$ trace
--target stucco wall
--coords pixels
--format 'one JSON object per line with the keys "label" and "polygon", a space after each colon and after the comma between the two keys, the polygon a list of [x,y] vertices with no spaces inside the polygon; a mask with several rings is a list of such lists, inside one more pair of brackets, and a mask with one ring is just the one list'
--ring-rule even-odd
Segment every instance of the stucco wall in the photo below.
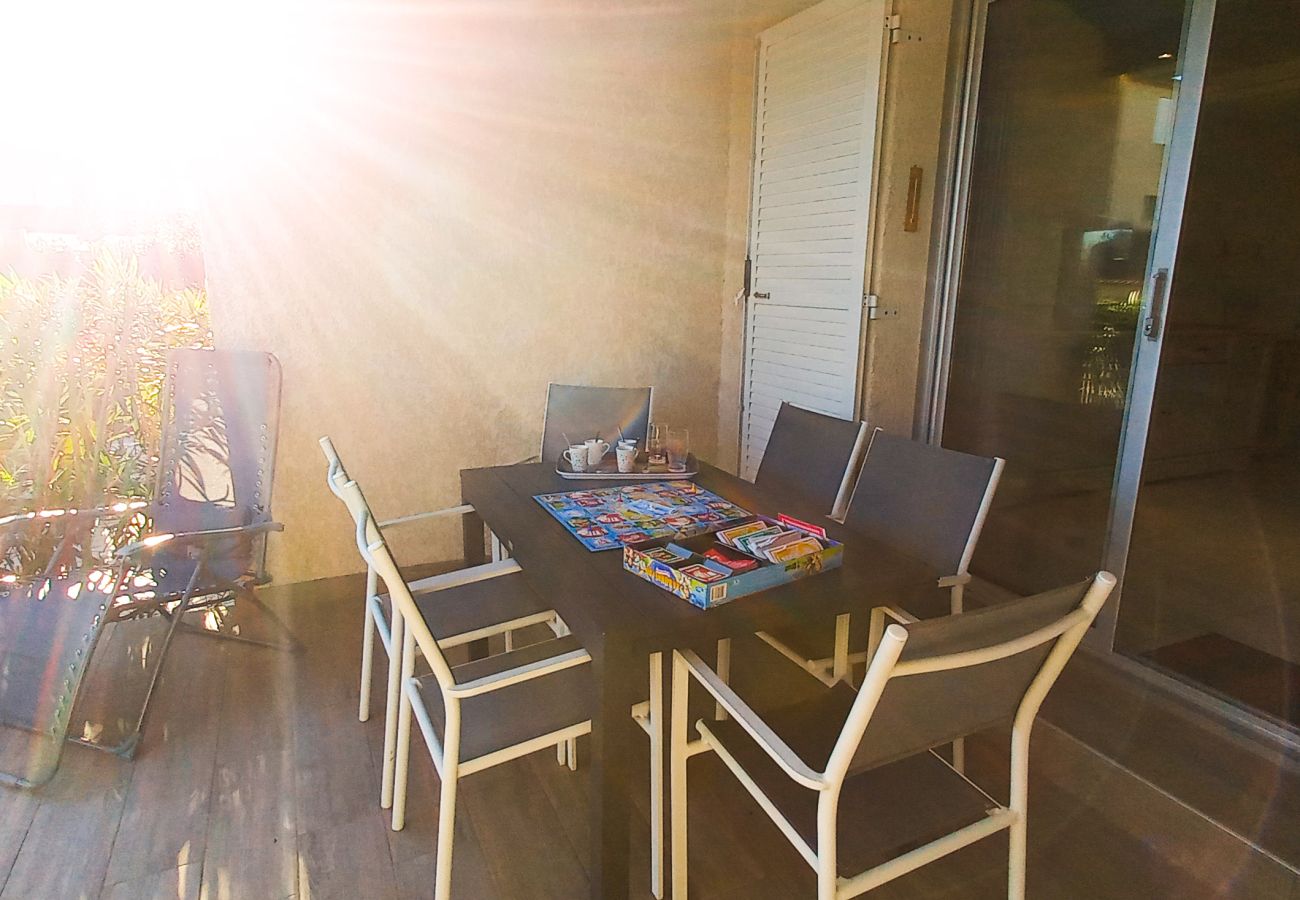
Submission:
{"label": "stucco wall", "polygon": [[[287,531],[272,541],[271,568],[278,581],[296,581],[355,571],[360,567],[342,509],[326,490],[317,437],[329,433],[381,517],[456,503],[459,468],[511,462],[537,452],[547,381],[656,385],[656,418],[690,426],[697,452],[711,458],[717,450],[720,341],[719,291],[725,229],[735,16],[731,1],[628,6],[594,3],[323,5],[295,58],[310,60],[310,75],[294,85],[255,141],[231,147],[203,213],[205,250],[216,335],[221,346],[272,349],[284,366],[284,406],[273,504]],[[460,531],[446,526],[406,541],[405,562],[444,558],[456,550]]]}

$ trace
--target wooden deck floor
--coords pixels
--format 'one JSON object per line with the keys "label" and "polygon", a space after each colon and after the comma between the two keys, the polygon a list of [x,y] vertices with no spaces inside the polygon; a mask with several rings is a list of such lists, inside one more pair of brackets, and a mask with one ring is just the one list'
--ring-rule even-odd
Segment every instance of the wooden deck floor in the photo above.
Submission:
{"label": "wooden deck floor", "polygon": [[[417,743],[407,830],[393,834],[377,802],[382,715],[363,725],[356,718],[360,621],[358,581],[346,579],[277,589],[263,594],[287,615],[307,650],[295,656],[181,634],[172,651],[142,747],[134,762],[72,746],[55,781],[37,792],[0,789],[0,900],[63,898],[417,898],[431,896],[437,785],[431,765]],[[1034,898],[1248,897],[1300,899],[1300,887],[1291,870],[1264,857],[1044,721],[1035,734],[1032,766],[1029,893]],[[561,769],[547,752],[469,778],[462,784],[453,891],[457,898],[573,898],[586,896],[586,775]],[[736,783],[710,758],[692,761],[692,896],[706,900],[811,896],[812,880],[805,865]],[[874,898],[1005,897],[1005,836],[983,842],[880,889]],[[1002,736],[992,735],[971,742],[971,770],[1003,792],[1006,778]],[[645,786],[639,783],[633,835],[633,897],[647,897]]]}

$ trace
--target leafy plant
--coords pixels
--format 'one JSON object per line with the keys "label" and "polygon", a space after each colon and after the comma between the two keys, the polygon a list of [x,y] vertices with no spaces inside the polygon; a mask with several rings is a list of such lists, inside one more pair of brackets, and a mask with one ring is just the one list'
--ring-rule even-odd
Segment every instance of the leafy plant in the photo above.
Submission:
{"label": "leafy plant", "polygon": [[[151,497],[161,434],[161,401],[167,351],[180,347],[212,347],[212,339],[206,294],[200,288],[171,289],[141,274],[137,255],[122,247],[103,242],[93,247],[81,272],[68,278],[52,274],[29,279],[11,272],[0,275],[0,519],[18,512],[92,507]],[[0,525],[0,574],[28,574],[43,567],[49,528],[29,529],[25,539],[6,539]]]}

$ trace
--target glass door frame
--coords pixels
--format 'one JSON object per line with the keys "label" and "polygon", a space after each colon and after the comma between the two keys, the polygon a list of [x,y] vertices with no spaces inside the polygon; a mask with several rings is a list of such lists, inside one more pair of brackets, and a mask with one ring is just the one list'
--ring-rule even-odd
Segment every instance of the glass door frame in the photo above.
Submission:
{"label": "glass door frame", "polygon": [[[1097,564],[1117,574],[1120,583],[1085,642],[1096,650],[1112,651],[1152,412],[1164,334],[1163,325],[1168,288],[1173,277],[1197,127],[1216,0],[1187,0],[1173,89],[1174,119],[1159,185],[1151,245],[1144,276],[1140,323],[1153,322],[1149,334],[1144,326],[1137,334],[1113,481],[1103,556]],[[949,70],[949,96],[954,97],[940,175],[944,190],[937,199],[947,227],[935,230],[939,246],[929,279],[931,291],[923,341],[931,362],[918,386],[917,436],[936,444],[941,442],[951,360],[952,341],[968,211],[970,182],[977,126],[977,112],[988,6],[998,0],[976,0],[969,6],[958,4]]]}
{"label": "glass door frame", "polygon": [[1201,104],[1216,0],[1188,0],[1178,55],[1174,91],[1174,118],[1158,195],[1139,321],[1142,325],[1136,338],[1112,494],[1112,500],[1102,565],[1120,579],[1113,596],[1100,613],[1089,643],[1113,650],[1137,503],[1139,496],[1164,339],[1170,285],[1175,275],[1177,256]]}
{"label": "glass door frame", "polygon": [[[1297,736],[1247,709],[1185,683],[1113,650],[1160,363],[1167,296],[1161,296],[1173,280],[1217,0],[1187,0],[1174,87],[1174,121],[1160,182],[1139,320],[1144,324],[1152,314],[1153,298],[1160,297],[1155,313],[1160,320],[1152,335],[1137,334],[1114,476],[1103,556],[1098,565],[1116,573],[1120,583],[1083,644],[1115,665],[1157,687],[1263,738],[1299,750]],[[967,219],[981,70],[988,5],[998,0],[961,0],[955,5],[945,102],[947,113],[936,180],[936,213],[932,239],[936,246],[927,275],[928,296],[922,336],[923,368],[917,387],[914,437],[936,444],[941,443],[958,291]]]}

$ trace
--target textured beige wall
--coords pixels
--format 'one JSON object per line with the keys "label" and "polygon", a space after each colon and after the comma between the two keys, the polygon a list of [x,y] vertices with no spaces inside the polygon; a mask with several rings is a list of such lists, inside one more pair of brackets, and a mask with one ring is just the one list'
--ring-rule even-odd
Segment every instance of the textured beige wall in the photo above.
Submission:
{"label": "textured beige wall", "polygon": [[[897,433],[910,434],[919,372],[935,170],[938,159],[952,1],[894,0],[893,10],[901,15],[904,27],[918,39],[890,47],[882,128],[876,226],[869,282],[884,306],[899,310],[899,317],[874,322],[867,329],[862,413],[867,420]],[[727,256],[723,268],[723,310],[718,429],[721,456],[735,466],[742,376],[743,312],[732,300],[741,285],[748,224],[754,81],[754,41],[758,32],[810,4],[766,3],[767,17],[753,17],[742,24],[752,28],[746,44],[739,37],[732,61],[732,142],[727,201]],[[909,170],[914,164],[925,169],[918,231],[903,232]]]}
{"label": "textured beige wall", "polygon": [[[936,173],[939,157],[953,0],[895,0],[895,10],[913,39],[893,45],[888,65],[874,250],[869,279],[871,292],[878,295],[881,308],[898,310],[898,316],[874,320],[867,329],[861,413],[868,422],[897,434],[912,434],[917,386],[923,354],[922,332],[926,298],[926,276],[932,250],[931,235]],[[903,231],[911,167],[922,167],[922,183],[917,230]]]}
{"label": "textured beige wall", "polygon": [[[268,121],[257,142],[231,147],[204,212],[204,241],[218,344],[273,350],[284,364],[284,407],[273,503],[287,530],[273,541],[271,568],[280,582],[354,572],[360,567],[340,505],[327,493],[317,436],[330,434],[381,517],[456,503],[459,468],[511,462],[537,452],[547,381],[656,385],[656,417],[691,427],[696,450],[711,458],[717,449],[720,332],[719,297],[725,225],[736,12],[731,0],[642,6],[573,2],[561,6],[539,2],[321,5],[295,56],[310,72]],[[445,558],[458,545],[459,531],[445,526],[406,543],[406,561]]]}

